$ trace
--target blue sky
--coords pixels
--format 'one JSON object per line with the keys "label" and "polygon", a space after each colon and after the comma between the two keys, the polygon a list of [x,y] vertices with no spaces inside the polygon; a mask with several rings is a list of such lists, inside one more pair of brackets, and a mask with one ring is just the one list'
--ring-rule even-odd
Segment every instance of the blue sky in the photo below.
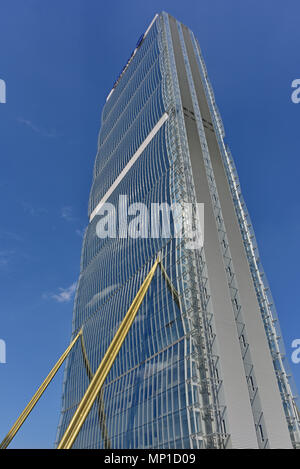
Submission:
{"label": "blue sky", "polygon": [[[291,102],[291,81],[300,77],[299,58],[300,31],[299,26],[300,4],[297,0],[209,0],[123,1],[81,0],[1,0],[0,7],[0,78],[5,80],[7,88],[7,104],[0,104],[0,210],[0,338],[5,340],[7,348],[7,364],[0,364],[0,440],[4,436],[59,356],[67,346],[70,340],[74,287],[79,273],[82,232],[87,223],[87,206],[100,121],[101,109],[114,82],[139,38],[157,12],[168,11],[192,29],[199,40],[226,130],[226,141],[231,147],[259,245],[261,257],[276,303],[288,357],[292,353],[291,342],[300,336],[299,303],[299,195],[300,105]],[[61,401],[62,376],[60,372],[11,445],[16,448],[53,448]],[[300,389],[300,364],[291,367]]]}

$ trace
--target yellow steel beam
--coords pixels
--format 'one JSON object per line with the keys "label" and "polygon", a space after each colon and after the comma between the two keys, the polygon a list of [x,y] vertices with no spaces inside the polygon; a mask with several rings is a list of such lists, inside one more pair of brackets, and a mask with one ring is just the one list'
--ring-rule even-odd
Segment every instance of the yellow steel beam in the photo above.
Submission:
{"label": "yellow steel beam", "polygon": [[178,307],[180,308],[180,304],[179,295],[177,291],[173,285],[161,261],[159,261],[159,266],[161,270],[162,274],[171,293]]}
{"label": "yellow steel beam", "polygon": [[89,380],[91,380],[93,377],[93,373],[91,369],[90,364],[88,359],[84,341],[83,335],[82,333],[80,338],[81,346],[81,347],[84,364]]}
{"label": "yellow steel beam", "polygon": [[17,420],[1,443],[0,445],[0,449],[6,449],[32,410],[54,377],[60,367],[72,349],[75,344],[82,333],[82,330],[80,330],[76,337],[73,340],[54,366],[46,378],[36,392]]}
{"label": "yellow steel beam", "polygon": [[[99,423],[104,444],[104,449],[110,449],[111,445],[106,424],[106,420],[104,404],[103,399],[103,390],[101,390],[97,397],[98,405],[98,413]],[[91,381],[94,375],[91,368],[88,358],[85,346],[83,334],[82,334],[80,339],[81,343],[81,347],[83,358],[84,363],[89,380]]]}
{"label": "yellow steel beam", "polygon": [[100,426],[102,436],[104,444],[104,449],[111,449],[111,443],[108,432],[106,424],[106,418],[104,405],[103,396],[103,389],[101,389],[97,398],[98,404],[98,415]]}
{"label": "yellow steel beam", "polygon": [[164,278],[175,300],[179,307],[179,297],[178,293],[172,284],[159,258],[158,257],[144,281],[132,303],[121,324],[100,365],[94,376],[92,373],[87,356],[83,339],[82,328],[59,359],[12,427],[0,445],[0,449],[5,449],[10,443],[56,374],[58,370],[72,349],[80,336],[81,342],[81,347],[85,366],[88,376],[91,381],[89,386],[62,439],[57,448],[71,448],[90,409],[98,394],[99,418],[102,432],[106,445],[109,449],[110,443],[105,422],[104,406],[100,390],[122,345],[133,322],[140,306],[149,287],[156,269],[159,264]]}
{"label": "yellow steel beam", "polygon": [[[100,427],[105,449],[111,449],[111,444],[106,424],[106,420],[104,404],[103,399],[103,388],[99,393],[97,398],[98,406],[98,415]],[[173,285],[161,261],[159,259],[158,265],[160,269],[173,298],[180,309],[179,294]],[[89,380],[93,379],[93,373],[90,366],[85,346],[83,334],[82,334],[80,339],[82,352],[84,363]]]}
{"label": "yellow steel beam", "polygon": [[159,262],[158,257],[139,290],[130,307],[120,325],[98,368],[91,381],[68,426],[60,442],[57,447],[59,449],[70,449],[72,446],[93,404],[98,395],[107,376],[116,358],[135,318],[141,304],[147,292]]}

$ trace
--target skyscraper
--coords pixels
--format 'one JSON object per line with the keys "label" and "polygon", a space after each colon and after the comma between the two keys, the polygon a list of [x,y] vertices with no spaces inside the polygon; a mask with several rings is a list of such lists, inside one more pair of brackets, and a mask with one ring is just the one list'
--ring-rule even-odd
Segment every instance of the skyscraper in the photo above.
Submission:
{"label": "skyscraper", "polygon": [[[74,443],[73,448],[290,448],[300,445],[299,417],[284,363],[284,356],[274,304],[260,264],[257,246],[231,154],[224,142],[224,131],[198,42],[188,28],[166,13],[156,16],[140,39],[107,98],[103,111],[89,204],[89,222],[83,241],[80,275],[75,298],[73,321],[73,338],[82,327],[84,348],[77,342],[67,360],[64,378],[62,411],[57,437],[60,441],[89,383],[140,287],[157,258],[160,262],[137,314],[105,382]],[[197,204],[204,204],[204,244],[192,248],[188,236],[176,236],[178,221],[173,211],[170,231],[152,229],[150,234],[141,228],[146,214],[135,225],[134,236],[129,223],[132,206],[141,213],[143,207],[153,207],[191,204],[191,226],[197,222]],[[106,236],[98,232],[103,206],[113,208],[107,219]],[[159,211],[157,221],[162,224]]]}

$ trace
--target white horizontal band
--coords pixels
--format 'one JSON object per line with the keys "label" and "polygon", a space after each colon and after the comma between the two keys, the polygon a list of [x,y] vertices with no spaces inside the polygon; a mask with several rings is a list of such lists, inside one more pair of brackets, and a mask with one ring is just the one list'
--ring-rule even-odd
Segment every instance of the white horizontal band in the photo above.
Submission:
{"label": "white horizontal band", "polygon": [[110,187],[101,200],[97,205],[93,211],[90,216],[90,223],[107,200],[130,169],[136,161],[156,134],[164,123],[168,118],[168,114],[164,113],[163,115],[151,131],[135,153],[121,172]]}

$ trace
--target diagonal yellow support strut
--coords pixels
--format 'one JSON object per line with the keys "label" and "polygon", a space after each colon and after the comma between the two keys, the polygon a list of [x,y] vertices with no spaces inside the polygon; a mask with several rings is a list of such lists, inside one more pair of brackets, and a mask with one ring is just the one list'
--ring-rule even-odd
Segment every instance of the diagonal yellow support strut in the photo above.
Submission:
{"label": "diagonal yellow support strut", "polygon": [[71,448],[94,402],[98,397],[98,409],[100,426],[106,448],[110,448],[111,446],[106,426],[103,399],[101,389],[106,378],[114,362],[127,335],[150,285],[158,265],[176,303],[180,308],[179,296],[158,257],[144,281],[125,316],[103,359],[95,374],[93,375],[88,359],[83,338],[83,330],[82,328],[59,359],[12,427],[0,445],[0,449],[6,449],[39,400],[46,389],[56,374],[58,370],[71,351],[78,339],[80,338],[84,363],[90,383],[69,425],[58,446],[58,449],[67,449]]}
{"label": "diagonal yellow support strut", "polygon": [[[111,444],[108,433],[106,425],[106,420],[104,404],[103,399],[103,395],[102,390],[98,395],[97,399],[98,403],[98,413],[99,423],[104,444],[104,449],[111,449]],[[91,369],[86,350],[83,335],[82,333],[80,340],[81,342],[81,347],[83,358],[84,363],[88,378],[89,378],[90,382],[94,375]]]}
{"label": "diagonal yellow support strut", "polygon": [[62,364],[72,349],[75,344],[82,333],[82,330],[80,330],[76,337],[73,340],[54,366],[46,378],[36,392],[17,420],[1,443],[0,445],[0,449],[6,449],[32,410],[56,374]]}
{"label": "diagonal yellow support strut", "polygon": [[159,264],[159,258],[157,258],[153,266],[144,281],[126,314],[119,327],[99,366],[90,383],[67,428],[60,442],[57,447],[57,449],[70,449],[72,446],[93,404],[98,395],[109,372],[117,356],[126,337],[135,318],[141,304],[147,292],[157,267]]}
{"label": "diagonal yellow support strut", "polygon": [[162,274],[171,293],[178,307],[180,308],[180,304],[179,295],[177,291],[173,285],[161,261],[160,262],[160,259],[158,263],[161,270]]}

